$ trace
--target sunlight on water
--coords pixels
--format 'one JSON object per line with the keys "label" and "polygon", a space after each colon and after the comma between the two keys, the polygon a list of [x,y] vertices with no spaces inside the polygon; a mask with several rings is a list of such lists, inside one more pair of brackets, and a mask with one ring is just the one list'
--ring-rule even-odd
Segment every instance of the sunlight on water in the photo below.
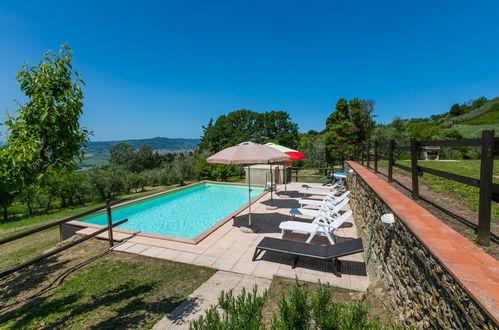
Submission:
{"label": "sunlight on water", "polygon": [[[151,199],[112,211],[113,223],[128,218],[128,222],[118,227],[132,230],[156,234],[160,234],[185,238],[194,238],[210,227],[248,202],[248,187],[238,186],[204,184],[158,198]],[[84,220],[84,222],[102,225],[107,225],[107,218],[105,213]],[[263,192],[263,188],[252,187],[252,199]]]}

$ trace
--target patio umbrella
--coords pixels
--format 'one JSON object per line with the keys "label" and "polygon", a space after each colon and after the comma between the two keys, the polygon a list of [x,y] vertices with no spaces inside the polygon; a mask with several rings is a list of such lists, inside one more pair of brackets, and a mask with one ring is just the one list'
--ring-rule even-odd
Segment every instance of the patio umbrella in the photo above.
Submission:
{"label": "patio umbrella", "polygon": [[[270,163],[285,161],[290,160],[290,156],[274,148],[264,145],[251,142],[244,142],[235,146],[224,149],[211,156],[207,160],[208,163],[230,164],[247,164]],[[250,168],[248,165],[248,183],[249,215],[249,227],[251,228],[252,224],[251,217],[251,191]]]}
{"label": "patio umbrella", "polygon": [[[266,145],[282,152],[290,156],[290,161],[293,161],[307,158],[307,157],[298,151],[293,149],[288,148],[284,146],[278,145],[274,143],[266,143]],[[284,178],[285,186],[285,192],[287,192],[287,180],[286,165],[284,165],[284,173],[283,173],[285,180]]]}

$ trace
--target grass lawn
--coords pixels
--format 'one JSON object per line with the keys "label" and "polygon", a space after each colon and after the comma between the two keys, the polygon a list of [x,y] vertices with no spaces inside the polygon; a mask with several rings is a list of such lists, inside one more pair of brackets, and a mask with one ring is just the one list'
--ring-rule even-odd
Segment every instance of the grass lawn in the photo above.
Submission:
{"label": "grass lawn", "polygon": [[[420,182],[426,184],[430,189],[434,191],[448,194],[466,203],[469,208],[474,211],[478,211],[479,192],[478,188],[473,187],[449,180],[425,173],[420,179]],[[461,175],[473,178],[479,178],[480,174],[480,160],[472,160],[470,161],[421,161],[417,163],[421,166],[436,169]],[[499,207],[498,203],[492,202],[492,216],[495,220],[499,220]],[[499,162],[494,162],[494,176],[499,176]],[[396,172],[409,176],[410,173],[400,169],[394,168]],[[396,162],[406,166],[410,166],[410,161],[400,160]],[[387,166],[387,161],[381,161],[380,166]],[[494,183],[499,183],[499,179],[494,178]]]}
{"label": "grass lawn", "polygon": [[[37,265],[31,269],[19,274],[8,282],[0,282],[0,328],[10,329],[27,328],[69,328],[73,329],[90,328],[108,329],[139,328],[149,328],[165,315],[171,311],[199,286],[214,274],[214,269],[117,252],[106,254],[87,264],[85,261],[106,250],[106,241],[90,240],[64,252],[56,258]],[[50,285],[54,282],[60,281],[55,287]]]}
{"label": "grass lawn", "polygon": [[[29,260],[41,254],[48,249],[56,245],[59,241],[59,232],[58,227],[54,227],[8,243],[1,246],[0,253],[0,270],[4,270]],[[3,235],[7,237],[11,235]],[[1,235],[0,238],[4,238]]]}

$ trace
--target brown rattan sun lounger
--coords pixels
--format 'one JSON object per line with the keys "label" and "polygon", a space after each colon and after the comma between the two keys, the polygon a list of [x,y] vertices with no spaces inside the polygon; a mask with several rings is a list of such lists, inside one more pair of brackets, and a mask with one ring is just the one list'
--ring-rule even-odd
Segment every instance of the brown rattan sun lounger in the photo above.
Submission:
{"label": "brown rattan sun lounger", "polygon": [[293,270],[299,257],[307,257],[331,261],[334,273],[339,276],[340,261],[336,258],[358,253],[363,252],[363,247],[362,240],[359,238],[332,245],[325,246],[300,242],[280,239],[279,238],[265,237],[256,247],[252,260],[255,261],[262,251],[269,251],[287,254],[293,256],[292,266]]}

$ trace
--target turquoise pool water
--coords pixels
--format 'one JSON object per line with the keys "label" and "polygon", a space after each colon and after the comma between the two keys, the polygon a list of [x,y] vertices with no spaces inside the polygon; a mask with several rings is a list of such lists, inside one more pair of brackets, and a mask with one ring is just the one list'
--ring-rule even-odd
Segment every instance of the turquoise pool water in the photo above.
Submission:
{"label": "turquoise pool water", "polygon": [[[186,238],[190,239],[194,238],[248,202],[248,188],[244,186],[221,185],[211,184],[203,184],[163,196],[149,199],[115,209],[112,213],[113,223],[128,218],[128,222],[118,227],[132,230],[150,233]],[[107,218],[105,213],[101,213],[81,221],[94,224],[107,225]],[[252,187],[252,199],[262,193],[264,189]]]}

